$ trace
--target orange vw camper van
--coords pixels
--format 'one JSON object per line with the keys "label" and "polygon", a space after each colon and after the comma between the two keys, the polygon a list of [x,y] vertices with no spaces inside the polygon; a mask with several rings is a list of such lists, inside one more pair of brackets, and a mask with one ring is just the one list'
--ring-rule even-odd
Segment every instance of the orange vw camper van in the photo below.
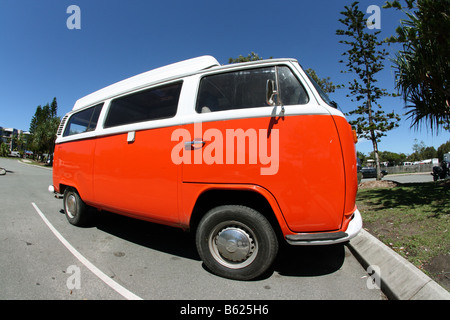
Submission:
{"label": "orange vw camper van", "polygon": [[89,207],[180,228],[194,232],[199,255],[211,272],[227,278],[245,280],[257,277],[269,268],[277,255],[279,240],[294,245],[325,245],[348,241],[358,233],[363,223],[355,202],[357,187],[357,163],[352,129],[342,114],[294,59],[275,59],[221,66],[212,56],[203,56],[156,69],[119,82],[78,100],[70,113],[64,116],[58,130],[55,149],[52,192],[63,194],[63,207],[68,220],[72,225],[83,225],[92,213]]}

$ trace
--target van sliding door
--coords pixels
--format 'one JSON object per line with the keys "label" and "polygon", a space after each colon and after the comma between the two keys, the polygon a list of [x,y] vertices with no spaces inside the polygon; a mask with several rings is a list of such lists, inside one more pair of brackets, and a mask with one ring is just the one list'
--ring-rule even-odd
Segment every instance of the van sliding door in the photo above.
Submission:
{"label": "van sliding door", "polygon": [[[173,128],[164,124],[176,114],[182,83],[177,83],[166,85],[125,96],[112,101],[105,122],[105,132],[111,132],[111,135],[99,137],[96,144],[94,171],[95,176],[94,183],[95,196],[96,202],[100,204],[107,210],[123,213],[147,220],[170,224],[176,224],[178,220],[177,197],[177,172],[178,168],[171,160],[171,150],[170,141]],[[139,125],[139,130],[135,130],[135,126]]]}

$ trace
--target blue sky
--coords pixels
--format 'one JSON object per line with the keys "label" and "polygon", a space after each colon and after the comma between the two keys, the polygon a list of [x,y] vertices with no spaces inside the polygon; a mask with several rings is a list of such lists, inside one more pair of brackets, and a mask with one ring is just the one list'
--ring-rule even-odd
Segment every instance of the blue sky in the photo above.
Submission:
{"label": "blue sky", "polygon": [[[352,76],[339,73],[345,66],[339,62],[345,49],[335,34],[335,30],[342,27],[338,20],[345,5],[350,5],[352,1],[317,0],[313,1],[291,0],[266,1],[170,0],[159,1],[147,0],[57,0],[0,0],[0,126],[28,130],[31,119],[38,105],[50,104],[54,96],[58,102],[58,114],[62,116],[71,109],[77,99],[110,84],[157,67],[202,55],[213,55],[222,64],[228,63],[228,58],[255,52],[264,58],[296,58],[304,68],[313,68],[320,77],[330,77],[335,84],[348,82]],[[410,120],[403,119],[398,127],[383,138],[379,146],[380,150],[410,154],[416,139],[436,148],[450,139],[448,131],[433,135],[424,128],[419,131],[410,128]],[[381,9],[381,37],[385,38],[393,33],[403,15],[398,11]],[[70,15],[66,12],[69,5],[78,5],[81,11],[81,30],[69,30],[65,24]],[[386,67],[378,76],[379,86],[395,93],[393,72],[388,61]],[[357,107],[346,96],[347,90],[342,88],[330,96],[339,103],[345,113]],[[380,101],[387,113],[393,110],[400,114],[405,114],[402,98],[387,98]],[[385,0],[362,0],[359,7],[365,10],[371,5],[383,6]],[[373,150],[369,141],[360,141],[356,149],[366,154]],[[392,56],[395,52],[395,47],[388,47]]]}

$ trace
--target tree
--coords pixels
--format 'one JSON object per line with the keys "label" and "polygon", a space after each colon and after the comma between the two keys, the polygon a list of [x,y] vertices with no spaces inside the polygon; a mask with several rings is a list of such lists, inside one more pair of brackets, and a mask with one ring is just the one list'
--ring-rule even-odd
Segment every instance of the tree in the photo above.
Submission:
{"label": "tree", "polygon": [[409,156],[409,160],[412,161],[420,161],[428,159],[438,158],[438,152],[433,146],[429,146],[427,147],[423,141],[419,142],[416,138],[412,148],[413,149],[413,153]]}
{"label": "tree", "polygon": [[33,116],[30,124],[31,142],[31,150],[36,154],[41,154],[46,153],[51,155],[54,149],[55,142],[56,138],[56,133],[61,119],[57,115],[57,101],[55,97],[50,105],[46,104],[43,108],[39,105],[36,109],[35,115]]}
{"label": "tree", "polygon": [[438,147],[437,152],[437,156],[442,163],[443,160],[443,155],[449,152],[450,152],[450,140]]}
{"label": "tree", "polygon": [[386,132],[398,126],[399,116],[393,112],[387,114],[382,110],[382,106],[376,103],[381,97],[391,95],[386,90],[375,86],[376,82],[375,75],[384,68],[384,61],[387,54],[385,50],[381,48],[383,42],[377,40],[377,36],[381,31],[377,31],[370,33],[366,32],[367,21],[364,17],[364,13],[358,9],[358,2],[354,2],[350,7],[345,6],[345,11],[340,13],[345,17],[339,20],[346,28],[346,30],[337,30],[336,35],[343,36],[347,39],[338,42],[350,47],[342,56],[347,56],[348,60],[346,64],[347,72],[356,73],[357,77],[349,83],[349,88],[350,92],[347,96],[354,96],[357,102],[362,102],[357,108],[349,113],[351,115],[357,115],[357,119],[349,122],[351,125],[356,126],[358,137],[367,139],[372,142],[374,152],[377,171],[377,180],[381,180],[381,174],[378,150],[378,143],[381,137],[385,136]]}
{"label": "tree", "polygon": [[407,18],[401,21],[401,25],[396,29],[396,36],[392,36],[388,41],[402,44],[403,48],[398,52],[393,60],[394,65],[397,90],[402,94],[406,105],[408,118],[412,120],[412,126],[417,128],[422,124],[429,125],[432,132],[438,133],[441,129],[450,130],[450,89],[449,85],[450,77],[450,43],[449,39],[450,31],[450,0],[405,0],[406,6],[402,7],[399,0],[387,2],[384,8],[395,8],[401,10],[406,14]]}
{"label": "tree", "polygon": [[402,153],[400,154],[388,151],[382,151],[384,152],[380,152],[380,162],[387,162],[389,163],[388,166],[392,166],[399,165],[406,161],[407,157],[406,155]]}
{"label": "tree", "polygon": [[[330,77],[325,78],[321,79],[316,73],[313,69],[309,68],[305,70],[314,80],[321,87],[324,92],[329,93],[335,92],[335,89],[337,89],[341,87],[340,85],[334,85],[331,81]],[[238,58],[229,58],[229,64],[246,62],[263,60],[264,59],[257,54],[258,53],[251,52],[251,53],[246,56],[248,57],[244,57],[240,54]],[[272,60],[273,57],[268,58]]]}
{"label": "tree", "polygon": [[[336,91],[334,90],[341,88],[341,86],[339,85],[334,85],[331,81],[330,77],[325,78],[321,79],[313,69],[309,68],[304,71],[307,72],[321,88],[325,93],[331,93]],[[230,64],[254,61],[262,60],[264,59],[257,54],[253,52],[252,52],[246,57],[241,56],[240,54],[238,58],[229,58],[229,62]],[[273,57],[268,58],[272,60]]]}
{"label": "tree", "polygon": [[359,151],[357,151],[357,158],[359,158],[361,162],[362,165],[364,166],[366,163],[367,156],[363,153]]}
{"label": "tree", "polygon": [[418,140],[416,139],[414,139],[414,143],[415,142],[412,147],[414,153],[421,155],[421,154],[426,147],[424,141],[418,142]]}
{"label": "tree", "polygon": [[341,85],[334,85],[330,77],[324,78],[321,79],[316,73],[313,69],[309,68],[304,71],[310,75],[313,79],[321,88],[326,94],[335,92],[335,90],[341,88]]}
{"label": "tree", "polygon": [[15,151],[19,151],[23,153],[26,142],[24,136],[23,132],[22,132],[17,135],[18,136],[13,136],[12,138]]}
{"label": "tree", "polygon": [[[229,64],[246,62],[253,61],[263,60],[263,58],[261,57],[259,57],[259,55],[253,52],[252,52],[246,57],[244,57],[241,55],[240,54],[238,58],[229,58]],[[272,57],[268,58],[271,59]]]}
{"label": "tree", "polygon": [[1,141],[0,148],[0,156],[4,157],[8,156],[9,152],[9,147],[6,143],[2,142]]}
{"label": "tree", "polygon": [[437,157],[437,150],[432,146],[428,147],[426,147],[422,152],[422,156],[423,160],[428,159],[438,158]]}
{"label": "tree", "polygon": [[29,130],[31,134],[34,134],[35,130],[36,131],[38,124],[42,122],[42,115],[43,117],[42,111],[42,107],[39,105],[36,109],[34,116],[33,116],[31,121]]}

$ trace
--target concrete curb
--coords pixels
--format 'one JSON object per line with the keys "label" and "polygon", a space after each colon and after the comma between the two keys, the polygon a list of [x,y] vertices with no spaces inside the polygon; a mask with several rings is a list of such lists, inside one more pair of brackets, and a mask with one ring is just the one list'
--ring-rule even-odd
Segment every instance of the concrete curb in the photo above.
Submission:
{"label": "concrete curb", "polygon": [[53,168],[51,167],[47,167],[43,166],[35,165],[25,159],[19,159],[18,161],[19,163],[34,167],[47,170],[53,170]]}
{"label": "concrete curb", "polygon": [[349,248],[364,267],[373,266],[377,266],[374,270],[379,270],[379,274],[371,275],[371,277],[381,279],[381,289],[389,299],[402,300],[450,300],[450,293],[397,253],[362,228],[360,233],[348,243]]}

